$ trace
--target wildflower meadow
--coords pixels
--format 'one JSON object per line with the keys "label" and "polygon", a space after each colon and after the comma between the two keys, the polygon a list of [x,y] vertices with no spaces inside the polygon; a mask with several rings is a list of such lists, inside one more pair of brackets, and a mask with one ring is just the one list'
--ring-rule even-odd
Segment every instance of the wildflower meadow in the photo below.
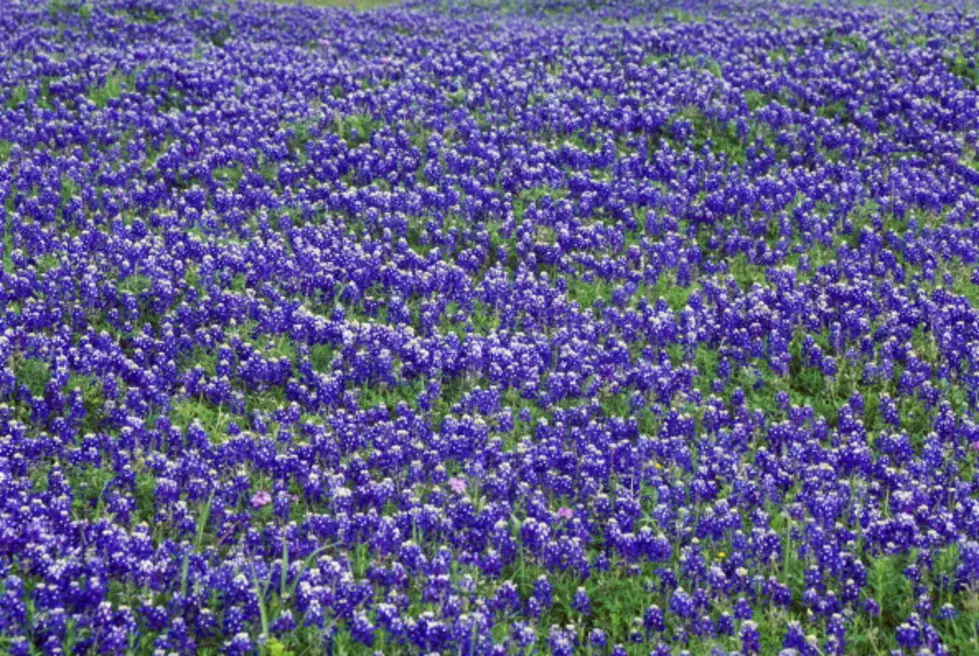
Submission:
{"label": "wildflower meadow", "polygon": [[0,0],[0,655],[418,656],[971,656],[979,652],[979,8],[966,0],[414,0],[324,7],[227,0]]}

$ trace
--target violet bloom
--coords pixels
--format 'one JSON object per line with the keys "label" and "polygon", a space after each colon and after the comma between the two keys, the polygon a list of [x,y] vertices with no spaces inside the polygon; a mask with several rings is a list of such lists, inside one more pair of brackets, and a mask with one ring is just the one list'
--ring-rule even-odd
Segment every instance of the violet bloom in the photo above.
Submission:
{"label": "violet bloom", "polygon": [[253,508],[260,508],[271,503],[272,501],[272,495],[267,491],[261,490],[252,496],[250,503]]}

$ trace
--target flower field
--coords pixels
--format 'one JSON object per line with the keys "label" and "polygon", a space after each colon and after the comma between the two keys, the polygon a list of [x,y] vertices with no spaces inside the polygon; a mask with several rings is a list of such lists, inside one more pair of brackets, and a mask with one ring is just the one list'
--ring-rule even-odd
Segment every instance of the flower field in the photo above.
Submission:
{"label": "flower field", "polygon": [[298,655],[811,655],[979,655],[979,9],[967,2],[775,2],[771,0],[418,0],[368,11],[211,0],[0,0],[0,654]]}

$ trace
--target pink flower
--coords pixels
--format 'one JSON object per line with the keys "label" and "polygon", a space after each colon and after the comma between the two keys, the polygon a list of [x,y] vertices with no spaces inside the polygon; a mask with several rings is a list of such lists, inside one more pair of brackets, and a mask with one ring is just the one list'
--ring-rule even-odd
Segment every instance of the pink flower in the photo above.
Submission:
{"label": "pink flower", "polygon": [[450,488],[456,493],[461,494],[466,491],[466,483],[462,478],[454,477],[449,479],[448,483]]}
{"label": "pink flower", "polygon": [[251,505],[255,508],[260,508],[272,502],[272,496],[266,490],[261,490],[254,495],[251,500]]}
{"label": "pink flower", "polygon": [[561,507],[557,510],[556,514],[559,518],[564,519],[571,519],[574,515],[574,510],[570,508],[566,507]]}
{"label": "pink flower", "polygon": [[319,45],[324,48],[329,48],[331,47],[331,43],[328,39],[322,38],[320,39],[319,40]]}

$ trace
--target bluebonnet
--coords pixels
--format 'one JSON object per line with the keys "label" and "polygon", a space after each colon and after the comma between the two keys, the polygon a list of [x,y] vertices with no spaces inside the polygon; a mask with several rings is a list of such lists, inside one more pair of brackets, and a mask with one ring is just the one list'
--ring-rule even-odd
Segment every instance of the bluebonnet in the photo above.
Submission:
{"label": "bluebonnet", "polygon": [[[854,645],[849,619],[882,624],[889,644],[941,654],[979,577],[979,503],[971,475],[979,450],[979,319],[977,311],[975,15],[943,0],[927,11],[843,3],[668,3],[506,0],[492,10],[454,0],[420,0],[369,13],[203,0],[116,0],[94,3],[11,1],[4,6],[0,103],[0,625],[10,651],[123,653],[132,648],[248,654],[315,630],[323,652],[354,642],[361,648],[498,654],[527,649],[667,652],[726,637],[744,653],[760,652],[760,623],[773,614],[794,613],[781,638],[786,651],[841,654]],[[897,561],[906,619],[879,595],[878,568]],[[608,587],[640,598],[622,622],[609,622]]]}

